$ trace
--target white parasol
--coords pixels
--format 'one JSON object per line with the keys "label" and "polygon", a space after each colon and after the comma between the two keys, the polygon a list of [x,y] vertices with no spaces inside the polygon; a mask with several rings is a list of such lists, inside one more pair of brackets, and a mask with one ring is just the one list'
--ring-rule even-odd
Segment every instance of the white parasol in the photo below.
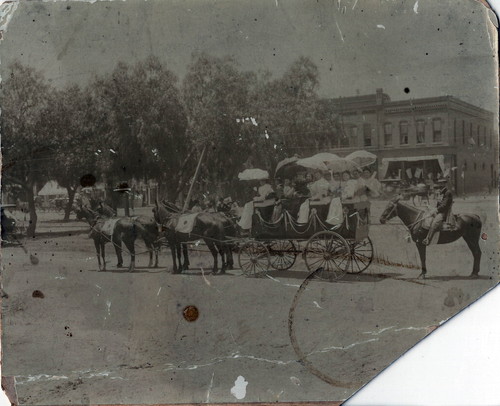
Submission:
{"label": "white parasol", "polygon": [[296,156],[292,156],[294,157],[286,158],[284,159],[277,164],[275,171],[275,175],[277,174],[279,170],[288,165],[292,163],[294,163],[298,161],[300,159]]}
{"label": "white parasol", "polygon": [[254,168],[250,169],[246,169],[238,174],[238,179],[243,181],[258,180],[264,180],[269,178],[269,173],[265,170],[264,170],[257,168]]}
{"label": "white parasol", "polygon": [[342,172],[346,171],[350,172],[356,170],[360,171],[361,167],[355,162],[346,158],[339,158],[336,160],[328,162],[327,167],[330,170],[334,172]]}
{"label": "white parasol", "polygon": [[346,156],[346,159],[356,162],[361,167],[370,165],[374,163],[377,159],[376,155],[370,152],[363,150],[357,150],[359,151],[355,151],[350,154]]}
{"label": "white parasol", "polygon": [[324,162],[322,158],[318,158],[314,156],[306,158],[300,159],[296,161],[296,165],[311,169],[324,171],[328,171],[328,169]]}
{"label": "white parasol", "polygon": [[331,161],[336,160],[340,158],[338,155],[328,152],[321,152],[312,156],[311,158],[317,159],[322,161],[326,164]]}

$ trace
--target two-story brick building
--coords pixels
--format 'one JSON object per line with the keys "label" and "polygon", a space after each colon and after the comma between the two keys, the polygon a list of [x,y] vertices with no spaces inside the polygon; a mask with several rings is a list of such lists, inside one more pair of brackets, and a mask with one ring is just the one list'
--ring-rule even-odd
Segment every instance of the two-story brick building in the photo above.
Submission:
{"label": "two-story brick building", "polygon": [[342,142],[331,151],[340,155],[346,155],[352,151],[362,149],[375,153],[378,158],[378,179],[396,178],[405,179],[436,177],[443,174],[450,174],[455,189],[458,194],[487,191],[497,184],[498,164],[498,133],[493,113],[450,96],[446,96],[398,101],[391,101],[389,96],[381,89],[377,89],[375,94],[355,96],[330,100],[333,109],[339,116],[345,135]]}

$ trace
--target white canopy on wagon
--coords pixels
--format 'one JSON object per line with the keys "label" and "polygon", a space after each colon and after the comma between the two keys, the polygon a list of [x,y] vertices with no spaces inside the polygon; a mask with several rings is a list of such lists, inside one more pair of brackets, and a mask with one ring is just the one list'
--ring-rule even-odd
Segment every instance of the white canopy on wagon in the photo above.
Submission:
{"label": "white canopy on wagon", "polygon": [[391,162],[408,162],[429,161],[438,162],[441,171],[445,172],[445,168],[444,157],[443,155],[430,155],[428,156],[399,157],[385,158],[381,159],[380,174],[380,179],[384,179],[386,175],[388,169]]}

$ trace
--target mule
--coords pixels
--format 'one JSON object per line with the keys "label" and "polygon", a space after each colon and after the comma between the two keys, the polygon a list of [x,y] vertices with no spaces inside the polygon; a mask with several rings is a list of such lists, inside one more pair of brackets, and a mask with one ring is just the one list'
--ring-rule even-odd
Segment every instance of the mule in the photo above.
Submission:
{"label": "mule", "polygon": [[[428,228],[424,227],[425,215],[425,211],[400,201],[400,197],[396,197],[389,202],[380,218],[380,222],[384,224],[392,218],[399,217],[409,230],[412,239],[416,244],[420,257],[422,270],[418,278],[425,278],[427,273],[426,262],[426,246],[422,242],[427,236]],[[480,270],[481,251],[479,241],[481,235],[482,223],[478,215],[470,214],[458,214],[456,217],[456,227],[452,230],[441,230],[437,244],[445,244],[453,242],[460,238],[464,239],[472,253],[474,259],[472,272],[469,277],[477,278]]]}

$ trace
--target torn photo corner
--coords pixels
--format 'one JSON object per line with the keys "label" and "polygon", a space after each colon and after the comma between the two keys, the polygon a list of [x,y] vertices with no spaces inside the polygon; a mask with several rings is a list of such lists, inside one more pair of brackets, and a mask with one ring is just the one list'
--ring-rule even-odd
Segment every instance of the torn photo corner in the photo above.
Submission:
{"label": "torn photo corner", "polygon": [[2,377],[21,405],[74,404],[121,404],[345,401],[432,331],[497,285],[499,278],[498,64],[497,21],[479,0],[381,2],[352,0],[326,1],[132,0],[124,2],[4,2],[0,7],[2,174]]}

